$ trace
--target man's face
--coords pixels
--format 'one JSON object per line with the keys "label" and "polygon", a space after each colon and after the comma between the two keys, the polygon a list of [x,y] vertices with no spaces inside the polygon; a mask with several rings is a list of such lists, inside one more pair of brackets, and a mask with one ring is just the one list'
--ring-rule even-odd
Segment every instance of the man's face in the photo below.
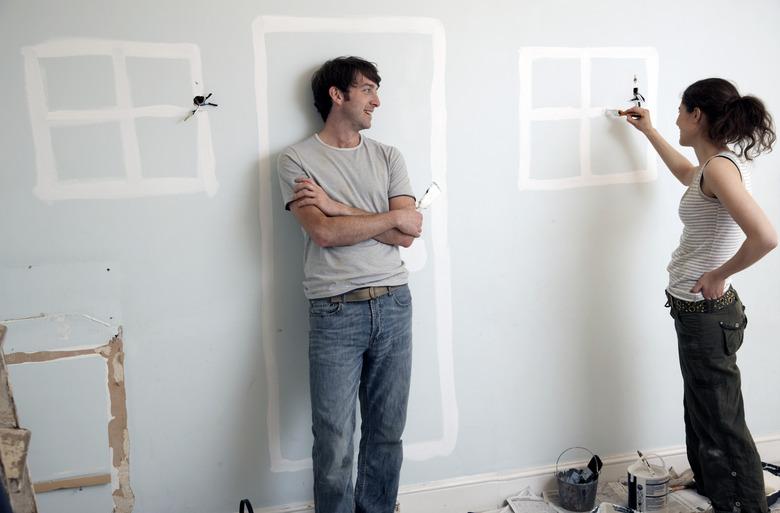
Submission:
{"label": "man's face", "polygon": [[348,97],[343,104],[344,116],[352,122],[356,130],[370,129],[373,112],[380,104],[377,84],[358,73],[355,81],[349,88],[348,93]]}

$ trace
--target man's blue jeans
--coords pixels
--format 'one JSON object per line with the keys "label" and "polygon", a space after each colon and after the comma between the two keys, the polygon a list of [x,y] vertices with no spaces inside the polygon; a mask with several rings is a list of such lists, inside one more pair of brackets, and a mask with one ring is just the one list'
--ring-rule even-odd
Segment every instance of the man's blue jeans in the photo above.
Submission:
{"label": "man's blue jeans", "polygon": [[[377,298],[365,301],[332,303],[329,299],[310,300],[309,362],[314,442],[313,453],[315,512],[320,513],[392,513],[396,501],[402,457],[401,437],[405,424],[411,371],[412,309],[410,291],[406,285]],[[362,425],[355,488],[352,479],[354,449],[353,442],[356,421],[356,396],[360,401]]]}

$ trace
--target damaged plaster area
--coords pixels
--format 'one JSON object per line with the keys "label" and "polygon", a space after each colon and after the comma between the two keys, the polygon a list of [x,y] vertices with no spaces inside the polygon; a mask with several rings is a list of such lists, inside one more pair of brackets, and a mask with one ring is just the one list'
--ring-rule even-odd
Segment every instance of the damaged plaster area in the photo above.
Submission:
{"label": "damaged plaster area", "polygon": [[[80,462],[70,462],[67,472],[60,471],[44,479],[36,478],[36,467],[31,469],[36,494],[40,503],[44,494],[57,490],[79,489],[111,483],[113,507],[114,513],[131,513],[134,506],[134,495],[130,485],[129,442],[122,328],[83,314],[62,314],[50,315],[43,314],[33,317],[3,321],[8,327],[8,340],[5,347],[5,359],[8,366],[17,366],[78,363],[78,359],[102,360],[106,374],[100,373],[99,381],[104,381],[108,402],[108,418],[105,428],[91,425],[92,432],[102,433],[96,440],[105,440],[103,429],[107,429],[108,449],[110,453],[110,468],[108,473],[101,464],[99,472],[84,472]],[[47,368],[42,368],[35,373],[39,381],[46,379]],[[35,427],[31,427],[32,431],[31,451],[35,451],[36,441]],[[82,410],[67,412],[73,415],[82,415]],[[40,388],[52,387],[51,383],[41,383]],[[73,368],[63,367],[58,371],[64,370],[72,373]],[[29,411],[33,411],[37,406],[29,404]],[[24,410],[24,404],[19,400],[20,410]],[[94,468],[89,463],[82,463],[88,468]],[[103,395],[97,389],[92,394]],[[94,375],[91,382],[98,383]],[[85,403],[92,396],[83,398]]]}
{"label": "damaged plaster area", "polygon": [[0,323],[0,480],[3,492],[0,498],[0,508],[4,511],[9,508],[18,513],[37,513],[35,498],[33,493],[29,471],[27,467],[27,459],[30,437],[30,432],[19,425],[17,413],[2,349],[6,331],[6,327]]}

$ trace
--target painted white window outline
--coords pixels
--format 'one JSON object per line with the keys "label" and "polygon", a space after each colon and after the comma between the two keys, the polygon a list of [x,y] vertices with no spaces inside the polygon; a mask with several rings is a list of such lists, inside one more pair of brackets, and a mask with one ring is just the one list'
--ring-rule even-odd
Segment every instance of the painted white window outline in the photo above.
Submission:
{"label": "painted white window outline", "polygon": [[[651,181],[656,179],[657,173],[655,153],[650,144],[646,145],[645,168],[622,173],[596,175],[592,173],[590,153],[590,120],[604,115],[605,109],[612,109],[617,106],[591,106],[591,59],[623,59],[644,60],[647,79],[646,89],[651,105],[657,96],[658,82],[658,56],[656,50],[650,47],[612,47],[590,48],[526,47],[519,50],[519,81],[520,85],[519,104],[519,176],[518,185],[520,190],[554,190],[588,186]],[[579,143],[580,176],[553,179],[531,178],[531,127],[533,122],[550,120],[580,120]],[[533,108],[533,62],[540,59],[575,59],[580,61],[580,107],[557,107]]]}
{"label": "painted white window outline", "polygon": [[[272,322],[275,317],[274,294],[275,286],[273,250],[269,234],[274,233],[271,188],[278,186],[271,173],[269,130],[268,66],[265,37],[271,33],[319,33],[422,34],[432,37],[433,67],[430,95],[431,101],[431,176],[446,192],[446,165],[445,32],[440,21],[430,18],[403,17],[369,18],[330,18],[261,16],[252,23],[255,54],[255,84],[257,100],[259,143],[261,253],[262,274],[264,278],[262,289],[262,340],[268,392],[267,421],[272,472],[298,471],[311,468],[311,458],[295,460],[285,458],[281,451],[279,379],[274,345],[275,335]],[[438,360],[442,409],[442,435],[439,439],[405,444],[404,455],[407,460],[424,460],[451,454],[456,444],[458,431],[458,412],[455,393],[453,354],[452,347],[452,316],[449,255],[447,236],[446,193],[428,213],[431,221],[431,238],[435,268],[436,324]]]}
{"label": "painted white window outline", "polygon": [[[187,111],[186,107],[170,105],[133,106],[126,61],[126,57],[186,60],[189,64],[193,97],[203,94],[202,68],[199,48],[192,44],[174,44],[84,39],[64,39],[23,48],[28,95],[28,102],[36,152],[37,182],[34,191],[37,197],[46,200],[126,198],[204,192],[210,196],[215,195],[218,187],[215,175],[215,166],[208,112],[199,112],[191,122],[197,123],[197,167],[197,177],[165,177],[143,178],[139,146],[134,120],[144,117],[169,118],[183,118]],[[59,180],[51,137],[51,127],[96,124],[119,121],[126,177],[71,180]],[[45,85],[39,60],[43,58],[64,58],[82,56],[107,56],[112,58],[116,100],[116,106],[100,109],[48,110]]]}

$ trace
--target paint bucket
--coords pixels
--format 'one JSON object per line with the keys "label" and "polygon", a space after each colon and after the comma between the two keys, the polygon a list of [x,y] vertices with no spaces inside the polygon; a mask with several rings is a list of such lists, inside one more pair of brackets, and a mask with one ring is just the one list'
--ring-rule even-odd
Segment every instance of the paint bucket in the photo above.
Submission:
{"label": "paint bucket", "polygon": [[670,477],[664,461],[660,456],[652,455],[661,461],[661,465],[653,465],[641,458],[627,468],[628,480],[628,507],[638,512],[653,512],[666,511]]}
{"label": "paint bucket", "polygon": [[564,480],[565,472],[558,469],[558,464],[562,456],[571,449],[581,449],[591,454],[591,457],[596,456],[589,449],[582,447],[570,447],[562,452],[559,456],[556,462],[555,473],[558,486],[560,505],[567,510],[579,512],[590,511],[594,507],[598,482],[598,473],[593,481],[585,483],[571,483]]}

